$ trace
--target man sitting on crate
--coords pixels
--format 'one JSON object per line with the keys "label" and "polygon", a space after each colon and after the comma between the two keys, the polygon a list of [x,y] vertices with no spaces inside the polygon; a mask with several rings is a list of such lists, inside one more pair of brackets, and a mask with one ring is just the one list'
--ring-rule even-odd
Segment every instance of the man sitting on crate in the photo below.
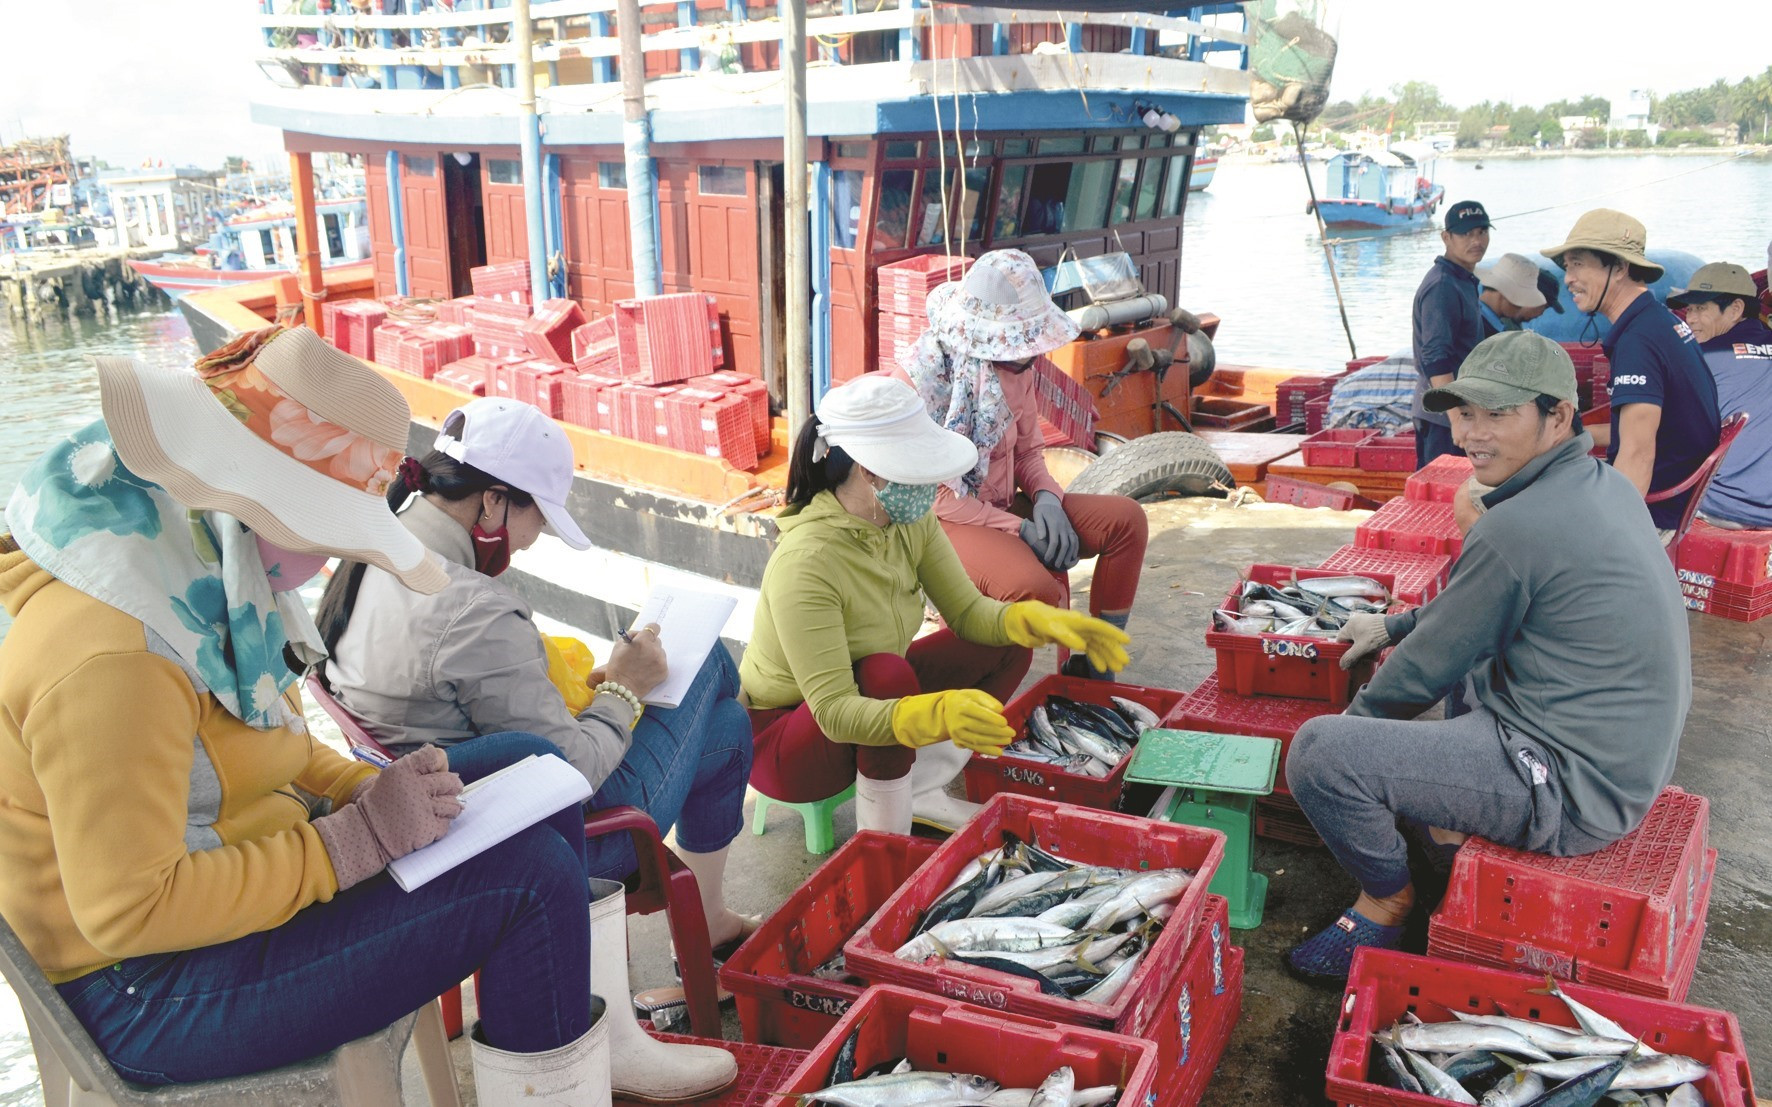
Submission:
{"label": "man sitting on crate", "polygon": [[[1415,899],[1402,824],[1429,841],[1436,860],[1448,864],[1458,842],[1472,833],[1513,847],[1565,856],[1594,851],[1634,830],[1671,776],[1691,694],[1687,625],[1679,589],[1640,493],[1626,475],[1588,455],[1594,442],[1575,420],[1576,383],[1571,358],[1558,344],[1532,332],[1505,332],[1478,345],[1451,383],[1426,393],[1428,407],[1450,413],[1485,492],[1446,589],[1425,606],[1390,616],[1355,614],[1341,636],[1352,641],[1343,667],[1390,644],[1397,647],[1342,715],[1315,718],[1298,730],[1285,767],[1292,794],[1342,866],[1360,882],[1360,899],[1333,924],[1288,952],[1288,967],[1309,979],[1341,980],[1358,946],[1397,947]],[[1454,720],[1417,720],[1462,681],[1473,709]]]}

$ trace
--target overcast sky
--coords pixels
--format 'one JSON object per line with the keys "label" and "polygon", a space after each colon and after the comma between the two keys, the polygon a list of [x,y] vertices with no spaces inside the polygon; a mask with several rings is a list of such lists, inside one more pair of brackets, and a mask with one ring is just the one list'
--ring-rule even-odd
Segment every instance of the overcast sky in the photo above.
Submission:
{"label": "overcast sky", "polygon": [[[235,152],[256,159],[280,156],[277,133],[249,123],[247,101],[268,84],[250,60],[260,42],[253,20],[257,0],[0,0],[0,22],[8,49],[0,69],[0,143],[28,136],[71,133],[76,151],[131,165],[145,158],[212,165]],[[1380,0],[1332,0],[1330,29],[1341,41],[1332,95],[1349,100],[1411,79],[1431,81],[1456,106],[1487,99],[1536,104],[1593,93],[1611,97],[1641,86],[1664,92],[1757,74],[1772,60],[1772,1],[1746,0],[1706,10],[1704,25],[1676,20],[1667,4],[1640,0],[1491,0],[1483,4],[1397,3]]]}

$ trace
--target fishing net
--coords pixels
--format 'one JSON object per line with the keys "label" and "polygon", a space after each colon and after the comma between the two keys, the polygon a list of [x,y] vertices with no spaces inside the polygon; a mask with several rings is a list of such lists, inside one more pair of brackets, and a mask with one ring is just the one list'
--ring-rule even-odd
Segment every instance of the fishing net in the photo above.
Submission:
{"label": "fishing net", "polygon": [[1320,28],[1324,8],[1320,0],[1256,0],[1248,5],[1252,42],[1250,46],[1251,108],[1257,122],[1283,119],[1305,124],[1313,121],[1326,105],[1337,48],[1336,40]]}

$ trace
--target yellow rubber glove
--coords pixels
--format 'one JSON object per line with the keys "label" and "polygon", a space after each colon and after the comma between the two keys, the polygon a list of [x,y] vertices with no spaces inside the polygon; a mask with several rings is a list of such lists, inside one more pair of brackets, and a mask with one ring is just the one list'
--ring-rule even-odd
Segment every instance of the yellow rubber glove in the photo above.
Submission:
{"label": "yellow rubber glove", "polygon": [[1015,644],[1030,648],[1054,644],[1085,653],[1095,670],[1118,672],[1130,662],[1125,647],[1131,640],[1125,632],[1104,621],[1071,610],[1058,608],[1036,601],[1022,601],[1009,605],[1004,617],[1005,633]]}
{"label": "yellow rubber glove", "polygon": [[902,697],[894,707],[892,718],[894,737],[900,744],[914,748],[949,739],[957,746],[988,756],[996,756],[1015,738],[1015,731],[1006,723],[1001,702],[982,691],[971,688]]}

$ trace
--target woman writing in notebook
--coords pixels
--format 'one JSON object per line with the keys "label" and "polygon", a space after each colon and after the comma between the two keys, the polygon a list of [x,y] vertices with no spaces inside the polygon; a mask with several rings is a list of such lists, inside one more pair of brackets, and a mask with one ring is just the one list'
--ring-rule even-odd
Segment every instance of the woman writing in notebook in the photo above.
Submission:
{"label": "woman writing in notebook", "polygon": [[[723,885],[728,847],[742,828],[742,802],[750,767],[751,733],[730,654],[717,643],[676,708],[643,707],[642,701],[667,675],[667,657],[654,625],[615,643],[606,664],[566,692],[577,700],[571,707],[550,675],[550,657],[527,603],[497,580],[515,552],[529,548],[545,530],[580,551],[591,544],[564,507],[573,472],[573,450],[561,428],[531,404],[487,397],[452,412],[429,455],[401,460],[386,497],[407,530],[442,560],[448,582],[434,595],[415,595],[377,565],[347,564],[332,576],[317,617],[330,657],[323,672],[335,696],[370,732],[399,754],[430,744],[450,749],[491,743],[557,750],[593,784],[592,809],[628,804],[645,810],[664,833],[676,827],[676,851],[696,875],[717,957],[758,925],[725,906]],[[625,957],[598,958],[593,990],[610,1001],[612,1074],[616,1095],[665,1102],[707,1094],[732,1082],[737,1066],[726,1050],[658,1043],[637,1028],[628,1002]],[[624,947],[625,915],[619,883],[637,864],[627,835],[587,841],[587,872],[605,892],[592,905],[598,945]]]}
{"label": "woman writing in notebook", "polygon": [[232,1077],[317,1056],[414,1012],[478,968],[484,971],[473,1049],[480,1104],[513,1104],[536,1085],[590,1099],[609,1084],[591,1001],[582,847],[553,825],[535,825],[408,893],[382,872],[386,864],[441,837],[458,811],[462,783],[502,767],[501,752],[424,748],[382,772],[339,755],[306,734],[291,665],[317,657],[318,635],[294,589],[340,554],[370,560],[397,588],[434,593],[448,582],[443,570],[388,512],[380,497],[408,430],[407,404],[389,383],[304,329],[247,334],[184,373],[117,357],[96,359],[104,418],[65,437],[29,469],[11,496],[0,546],[0,595],[13,619],[0,658],[0,912],[122,1077],[153,1085]]}
{"label": "woman writing in notebook", "polygon": [[[911,386],[872,373],[828,392],[801,432],[791,456],[786,508],[778,519],[782,537],[764,572],[753,634],[740,670],[756,736],[752,784],[766,796],[793,803],[826,799],[855,784],[858,828],[907,833],[913,818],[912,767],[918,748],[944,743],[993,756],[1014,736],[1001,711],[1029,668],[1032,647],[1055,642],[1085,653],[1104,672],[1125,666],[1127,635],[1105,622],[1036,601],[1004,603],[985,597],[970,580],[932,511],[938,485],[973,468],[978,452],[971,440],[935,425]],[[949,627],[912,641],[923,622],[925,596]]]}

